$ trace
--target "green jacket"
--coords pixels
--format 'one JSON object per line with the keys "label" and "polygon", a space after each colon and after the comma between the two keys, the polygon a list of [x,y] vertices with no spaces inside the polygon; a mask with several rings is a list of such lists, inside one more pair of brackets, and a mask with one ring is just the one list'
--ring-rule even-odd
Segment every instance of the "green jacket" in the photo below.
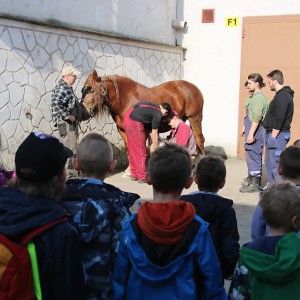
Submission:
{"label": "green jacket", "polygon": [[256,251],[243,246],[240,250],[240,259],[233,278],[229,292],[228,299],[236,299],[267,300],[300,299],[300,238],[294,233],[289,233],[279,240],[276,245],[275,255],[271,255]]}

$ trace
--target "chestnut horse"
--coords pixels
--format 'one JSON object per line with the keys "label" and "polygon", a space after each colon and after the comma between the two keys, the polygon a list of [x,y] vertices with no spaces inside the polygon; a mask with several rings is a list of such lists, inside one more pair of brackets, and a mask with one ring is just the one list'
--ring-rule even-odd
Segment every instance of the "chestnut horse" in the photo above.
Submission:
{"label": "chestnut horse", "polygon": [[99,77],[95,70],[87,76],[82,92],[82,100],[85,106],[91,114],[96,116],[109,112],[116,124],[118,131],[123,139],[127,149],[127,140],[123,125],[123,121],[124,113],[134,105],[141,100],[146,100],[160,104],[167,101],[175,111],[184,119],[188,119],[191,125],[200,153],[204,155],[204,137],[202,133],[202,123],[203,98],[201,91],[194,84],[182,80],[170,81],[155,87],[149,88],[126,77],[116,75]]}

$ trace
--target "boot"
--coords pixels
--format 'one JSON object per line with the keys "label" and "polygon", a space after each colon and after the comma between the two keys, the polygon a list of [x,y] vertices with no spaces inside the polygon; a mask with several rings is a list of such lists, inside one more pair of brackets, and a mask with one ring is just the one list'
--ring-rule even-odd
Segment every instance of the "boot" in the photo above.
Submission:
{"label": "boot", "polygon": [[246,186],[242,186],[239,191],[242,193],[246,193],[259,192],[260,188],[261,177],[254,177],[250,176],[250,180],[248,185]]}
{"label": "boot", "polygon": [[249,185],[251,182],[251,176],[247,176],[249,177],[243,179],[242,186],[242,187],[246,186],[250,186]]}

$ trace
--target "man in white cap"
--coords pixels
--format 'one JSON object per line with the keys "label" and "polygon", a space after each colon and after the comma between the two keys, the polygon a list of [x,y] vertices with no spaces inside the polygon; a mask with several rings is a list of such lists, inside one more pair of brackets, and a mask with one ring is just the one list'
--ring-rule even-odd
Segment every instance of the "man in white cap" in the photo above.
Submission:
{"label": "man in white cap", "polygon": [[[78,133],[78,121],[75,116],[73,111],[75,104],[78,100],[76,96],[72,87],[77,77],[81,73],[71,66],[67,66],[63,68],[61,73],[62,77],[54,89],[52,95],[52,99],[51,104],[53,121],[55,127],[58,127],[59,134],[62,142],[76,154]],[[68,176],[74,176],[73,161],[72,157],[68,161],[67,170]]]}

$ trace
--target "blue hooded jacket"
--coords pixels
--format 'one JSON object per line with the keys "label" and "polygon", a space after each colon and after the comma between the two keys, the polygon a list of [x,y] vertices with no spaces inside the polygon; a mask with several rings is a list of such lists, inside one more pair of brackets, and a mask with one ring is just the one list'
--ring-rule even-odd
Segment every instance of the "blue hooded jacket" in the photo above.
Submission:
{"label": "blue hooded jacket", "polygon": [[[160,266],[149,261],[147,255],[141,246],[133,229],[132,222],[137,215],[133,215],[130,222],[125,226],[119,248],[114,270],[113,282],[114,286],[114,300],[126,299],[133,300],[137,299],[141,300],[160,299],[174,300],[182,299],[186,300],[205,299],[227,299],[223,286],[219,263],[208,230],[208,224],[195,215],[195,220],[200,223],[199,229],[193,239],[186,252],[176,258],[168,264],[164,266]],[[195,273],[198,269],[201,274],[199,282],[195,282]],[[197,292],[200,287],[202,299]]]}

